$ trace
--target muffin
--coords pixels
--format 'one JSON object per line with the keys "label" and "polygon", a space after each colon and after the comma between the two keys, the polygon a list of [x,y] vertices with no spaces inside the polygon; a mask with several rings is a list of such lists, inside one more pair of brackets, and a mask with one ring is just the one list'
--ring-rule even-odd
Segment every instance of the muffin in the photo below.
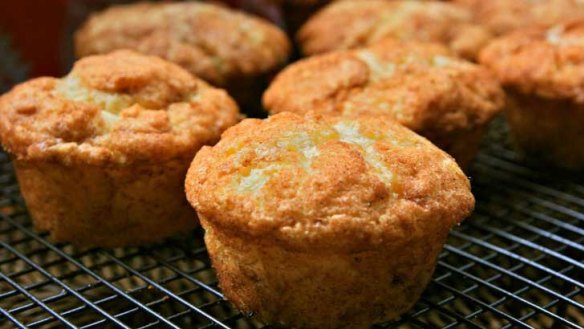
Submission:
{"label": "muffin", "polygon": [[197,211],[205,232],[205,241],[224,295],[242,311],[254,313],[263,324],[295,328],[364,328],[374,323],[394,319],[413,305],[430,279],[439,253],[451,228],[470,214],[474,204],[468,180],[452,158],[423,138],[394,122],[364,116],[356,119],[282,113],[264,120],[248,119],[227,130],[215,147],[204,147],[195,157],[187,175],[186,186],[187,197]]}
{"label": "muffin", "polygon": [[102,12],[92,15],[77,32],[75,36],[75,46],[77,57],[106,53],[116,49],[129,48],[147,54],[156,55],[181,66],[197,76],[216,86],[224,87],[243,106],[253,108],[259,98],[269,76],[287,61],[291,46],[286,36],[279,28],[260,18],[214,4],[209,4],[198,2],[184,2],[180,3],[143,3],[114,6]]}
{"label": "muffin", "polygon": [[453,0],[453,2],[466,7],[474,14],[476,20],[488,28],[494,33],[498,35],[504,34],[520,28],[539,26],[549,26],[580,17],[584,17],[584,3],[580,0],[515,0],[511,1],[507,0]]}
{"label": "muffin", "polygon": [[337,50],[353,49],[368,46],[387,38],[392,38],[409,41],[425,41],[443,43],[457,54],[469,59],[474,59],[482,47],[490,40],[491,36],[487,29],[472,23],[472,16],[471,12],[460,6],[451,3],[412,1],[362,0],[346,0],[333,2],[315,14],[300,30],[296,36],[304,55],[312,55]]}
{"label": "muffin", "polygon": [[452,55],[444,46],[437,44],[386,40],[374,46],[357,50],[339,51],[305,59],[289,66],[279,74],[263,96],[264,107],[271,113],[285,112],[306,113],[311,110],[321,114],[349,116],[370,115],[380,118],[393,119],[422,135],[453,156],[463,168],[467,167],[477,152],[482,135],[489,122],[504,106],[504,94],[495,78],[486,69]]}
{"label": "muffin", "polygon": [[506,113],[510,129],[512,140],[523,155],[535,159],[539,162],[576,170],[584,170],[584,73],[584,19],[547,28],[538,27],[519,30],[496,40],[481,52],[480,61],[495,73],[508,94],[508,102]]}
{"label": "muffin", "polygon": [[213,88],[181,68],[156,57],[141,55],[126,49],[106,55],[93,56],[78,60],[69,75],[61,79],[46,77],[34,79],[17,86],[0,98],[0,136],[4,149],[11,155],[21,190],[36,228],[49,231],[56,241],[68,241],[78,245],[110,247],[133,245],[156,241],[179,232],[184,232],[196,226],[193,212],[184,195],[183,183],[190,161],[203,145],[216,142],[223,130],[237,122],[238,116],[237,106],[224,91]]}

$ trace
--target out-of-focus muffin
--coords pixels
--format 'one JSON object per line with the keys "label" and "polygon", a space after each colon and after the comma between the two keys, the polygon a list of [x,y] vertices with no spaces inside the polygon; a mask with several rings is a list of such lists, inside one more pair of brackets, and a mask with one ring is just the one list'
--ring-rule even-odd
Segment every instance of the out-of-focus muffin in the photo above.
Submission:
{"label": "out-of-focus muffin", "polygon": [[557,165],[566,168],[580,170],[584,168],[584,19],[547,28],[539,27],[520,30],[496,40],[481,52],[480,61],[495,73],[508,93],[508,105],[506,111],[513,141],[522,153],[539,161]]}
{"label": "out-of-focus muffin", "polygon": [[129,48],[148,54],[156,55],[175,63],[214,85],[226,88],[242,106],[253,107],[265,85],[267,76],[275,72],[287,61],[291,46],[285,34],[279,28],[263,19],[217,5],[198,2],[183,2],[181,3],[144,3],[114,6],[102,12],[92,15],[78,31],[75,36],[75,46],[78,57],[106,53],[116,49]]}
{"label": "out-of-focus muffin", "polygon": [[498,35],[507,33],[518,28],[532,27],[537,26],[549,26],[580,17],[584,17],[584,2],[580,0],[511,0],[452,0],[452,1],[468,8],[474,15],[477,21],[485,26]]}
{"label": "out-of-focus muffin", "polygon": [[473,24],[471,12],[460,6],[450,3],[402,0],[398,1],[378,0],[344,0],[333,2],[315,14],[300,30],[296,36],[304,55],[312,55],[337,50],[358,48],[371,45],[385,38],[392,38],[408,41],[425,41],[443,43],[457,54],[469,59],[474,59],[480,50],[491,38],[490,32],[481,26]]}
{"label": "out-of-focus muffin", "polygon": [[369,115],[377,117],[394,119],[427,138],[454,157],[462,167],[466,168],[476,154],[484,130],[493,117],[504,107],[504,94],[495,78],[484,68],[454,56],[444,47],[438,44],[386,40],[372,47],[357,50],[341,51],[310,57],[289,66],[277,76],[263,97],[264,107],[271,113],[285,112],[306,113],[310,111],[325,114],[349,116]]}
{"label": "out-of-focus muffin", "polygon": [[394,122],[368,117],[353,119],[281,113],[264,120],[248,119],[226,131],[216,147],[204,147],[196,156],[188,172],[186,183],[187,197],[198,213],[205,232],[205,240],[224,295],[242,311],[252,312],[265,324],[294,328],[366,328],[375,323],[392,319],[407,311],[416,301],[431,277],[439,253],[451,228],[470,214],[474,204],[468,180],[452,158],[423,138]]}
{"label": "out-of-focus muffin", "polygon": [[45,77],[34,79],[19,85],[0,98],[0,135],[3,146],[11,154],[23,197],[37,228],[49,231],[56,241],[69,241],[79,245],[102,246],[106,247],[132,245],[155,241],[179,232],[186,232],[197,224],[184,194],[183,184],[188,166],[197,151],[204,145],[216,142],[224,130],[238,121],[238,108],[225,92],[211,87],[181,68],[156,57],[142,55],[126,50],[105,55],[88,57],[78,61],[69,75],[61,79]]}

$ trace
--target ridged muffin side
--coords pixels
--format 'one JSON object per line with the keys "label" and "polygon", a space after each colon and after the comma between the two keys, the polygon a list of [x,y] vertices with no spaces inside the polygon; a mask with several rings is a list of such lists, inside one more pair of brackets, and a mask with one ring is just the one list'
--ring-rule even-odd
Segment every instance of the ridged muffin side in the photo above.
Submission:
{"label": "ridged muffin side", "polygon": [[186,179],[187,197],[196,210],[206,231],[205,240],[225,296],[243,311],[253,312],[265,323],[290,327],[315,328],[366,327],[373,323],[391,319],[406,311],[416,300],[431,277],[437,256],[451,228],[471,213],[474,202],[467,179],[451,157],[397,123],[368,117],[353,119],[281,113],[264,120],[248,119],[226,131],[217,146],[203,148],[194,159]]}
{"label": "ridged muffin side", "polygon": [[56,240],[70,241],[80,245],[116,246],[154,241],[175,233],[194,227],[196,223],[182,193],[181,183],[190,160],[201,146],[216,142],[224,129],[238,122],[238,108],[225,92],[211,87],[177,66],[156,57],[140,55],[131,51],[118,51],[107,55],[87,57],[77,62],[70,74],[61,79],[47,77],[34,79],[19,85],[0,98],[0,136],[3,146],[12,157],[23,195],[37,227],[48,230]]}
{"label": "ridged muffin side", "polygon": [[421,41],[436,42],[444,44],[457,54],[471,60],[475,58],[480,50],[492,37],[491,33],[481,26],[473,23],[471,12],[461,6],[455,4],[432,1],[414,1],[398,0],[394,1],[378,0],[342,0],[331,3],[311,17],[299,31],[296,37],[302,51],[305,55],[313,55],[332,51],[358,48],[372,45],[384,39],[389,38],[407,41]]}
{"label": "ridged muffin side", "polygon": [[440,44],[386,40],[374,46],[353,51],[341,51],[311,57],[290,65],[278,75],[263,96],[264,107],[271,113],[287,112],[302,113],[314,111],[320,114],[350,116],[368,115],[395,120],[426,137],[453,156],[463,168],[468,166],[477,151],[483,131],[494,116],[502,110],[504,103],[504,94],[494,76],[486,69],[457,57]]}

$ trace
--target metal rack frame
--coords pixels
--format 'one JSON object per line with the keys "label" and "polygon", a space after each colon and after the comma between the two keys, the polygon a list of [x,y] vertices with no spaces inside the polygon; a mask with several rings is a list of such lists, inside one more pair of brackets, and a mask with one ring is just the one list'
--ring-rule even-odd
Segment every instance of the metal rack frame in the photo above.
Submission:
{"label": "metal rack frame", "polygon": [[[490,132],[471,172],[477,205],[474,215],[453,231],[440,257],[433,280],[416,306],[399,320],[376,327],[386,328],[584,328],[584,176],[561,174],[523,164],[505,142],[507,136],[500,121]],[[147,328],[169,327],[174,328],[260,328],[260,324],[241,314],[222,298],[202,240],[202,231],[169,240],[162,244],[135,248],[113,249],[79,249],[67,244],[53,244],[46,236],[33,230],[7,156],[0,154],[0,328],[58,328],[66,327],[95,328],[102,327]]]}

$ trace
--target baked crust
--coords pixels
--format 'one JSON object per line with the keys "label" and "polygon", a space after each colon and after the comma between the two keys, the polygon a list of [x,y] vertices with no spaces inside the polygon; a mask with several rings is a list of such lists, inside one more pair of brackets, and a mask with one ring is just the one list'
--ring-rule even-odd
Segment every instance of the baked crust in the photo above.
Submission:
{"label": "baked crust", "polygon": [[549,26],[584,16],[584,2],[577,0],[541,0],[537,1],[527,0],[460,0],[453,0],[453,2],[467,7],[474,15],[477,21],[483,24],[496,34],[504,34],[516,29],[521,28],[537,26]]}
{"label": "baked crust", "polygon": [[107,55],[87,57],[78,61],[69,75],[61,79],[43,77],[21,84],[0,98],[0,109],[3,118],[0,122],[0,135],[4,148],[20,160],[56,160],[66,163],[86,163],[96,165],[128,165],[135,162],[161,162],[177,158],[191,157],[203,145],[217,141],[222,131],[238,121],[238,107],[224,91],[213,88],[177,66],[156,57],[141,55],[129,50],[120,50]]}
{"label": "baked crust", "polygon": [[187,234],[199,224],[195,214],[185,198],[183,184],[190,159],[175,159],[154,164],[148,163],[138,163],[128,166],[105,166],[82,163],[64,164],[56,162],[21,160],[15,159],[13,163],[21,191],[36,229],[49,232],[52,239],[59,242],[70,242],[78,246],[118,247],[138,245],[155,242],[176,234]]}
{"label": "baked crust", "polygon": [[503,86],[525,94],[535,94],[543,98],[556,99],[569,99],[578,103],[584,103],[584,77],[582,73],[584,69],[584,19],[547,28],[539,27],[523,29],[497,39],[482,51],[480,57],[480,62],[494,72]]}
{"label": "baked crust", "polygon": [[302,251],[316,250],[323,251],[360,252],[398,243],[405,243],[425,232],[443,232],[469,215],[474,205],[474,198],[470,192],[468,180],[452,158],[429,142],[393,121],[381,121],[372,117],[361,117],[351,120],[338,117],[305,116],[289,113],[281,113],[264,120],[248,119],[227,130],[215,147],[204,147],[195,157],[187,175],[186,186],[187,198],[201,216],[211,225],[225,234],[255,241],[275,243],[287,250]]}
{"label": "baked crust", "polygon": [[370,0],[346,0],[333,2],[315,14],[301,29],[296,36],[304,54],[311,55],[337,50],[358,48],[374,44],[386,38],[394,38],[407,41],[411,40],[437,42],[445,44],[456,53],[466,58],[474,59],[480,50],[491,38],[490,32],[481,26],[473,24],[471,13],[463,7],[449,3],[433,2]]}
{"label": "baked crust", "polygon": [[217,5],[198,2],[156,4],[147,3],[113,6],[102,12],[92,15],[75,35],[75,45],[77,56],[107,53],[115,49],[130,48],[145,53],[159,56],[177,64],[215,85],[226,86],[231,79],[270,72],[286,62],[291,46],[285,34],[276,27],[263,19]]}
{"label": "baked crust", "polygon": [[364,329],[395,319],[413,306],[431,278],[437,259],[448,233],[448,227],[436,232],[425,231],[411,239],[400,240],[391,246],[370,251],[355,253],[338,253],[314,248],[307,252],[296,252],[282,249],[277,243],[264,243],[252,238],[245,239],[227,234],[209,224],[204,218],[200,218],[205,228],[205,242],[218,278],[224,296],[241,311],[250,314],[263,323],[278,328],[333,329],[344,328]]}
{"label": "baked crust", "polygon": [[386,40],[372,47],[350,51],[341,51],[307,58],[289,66],[278,75],[263,96],[264,107],[271,113],[287,112],[304,113],[314,111],[323,114],[350,116],[366,115],[390,117],[426,137],[444,149],[460,136],[482,129],[504,106],[504,94],[495,78],[484,68],[453,56],[445,47],[435,44]]}

